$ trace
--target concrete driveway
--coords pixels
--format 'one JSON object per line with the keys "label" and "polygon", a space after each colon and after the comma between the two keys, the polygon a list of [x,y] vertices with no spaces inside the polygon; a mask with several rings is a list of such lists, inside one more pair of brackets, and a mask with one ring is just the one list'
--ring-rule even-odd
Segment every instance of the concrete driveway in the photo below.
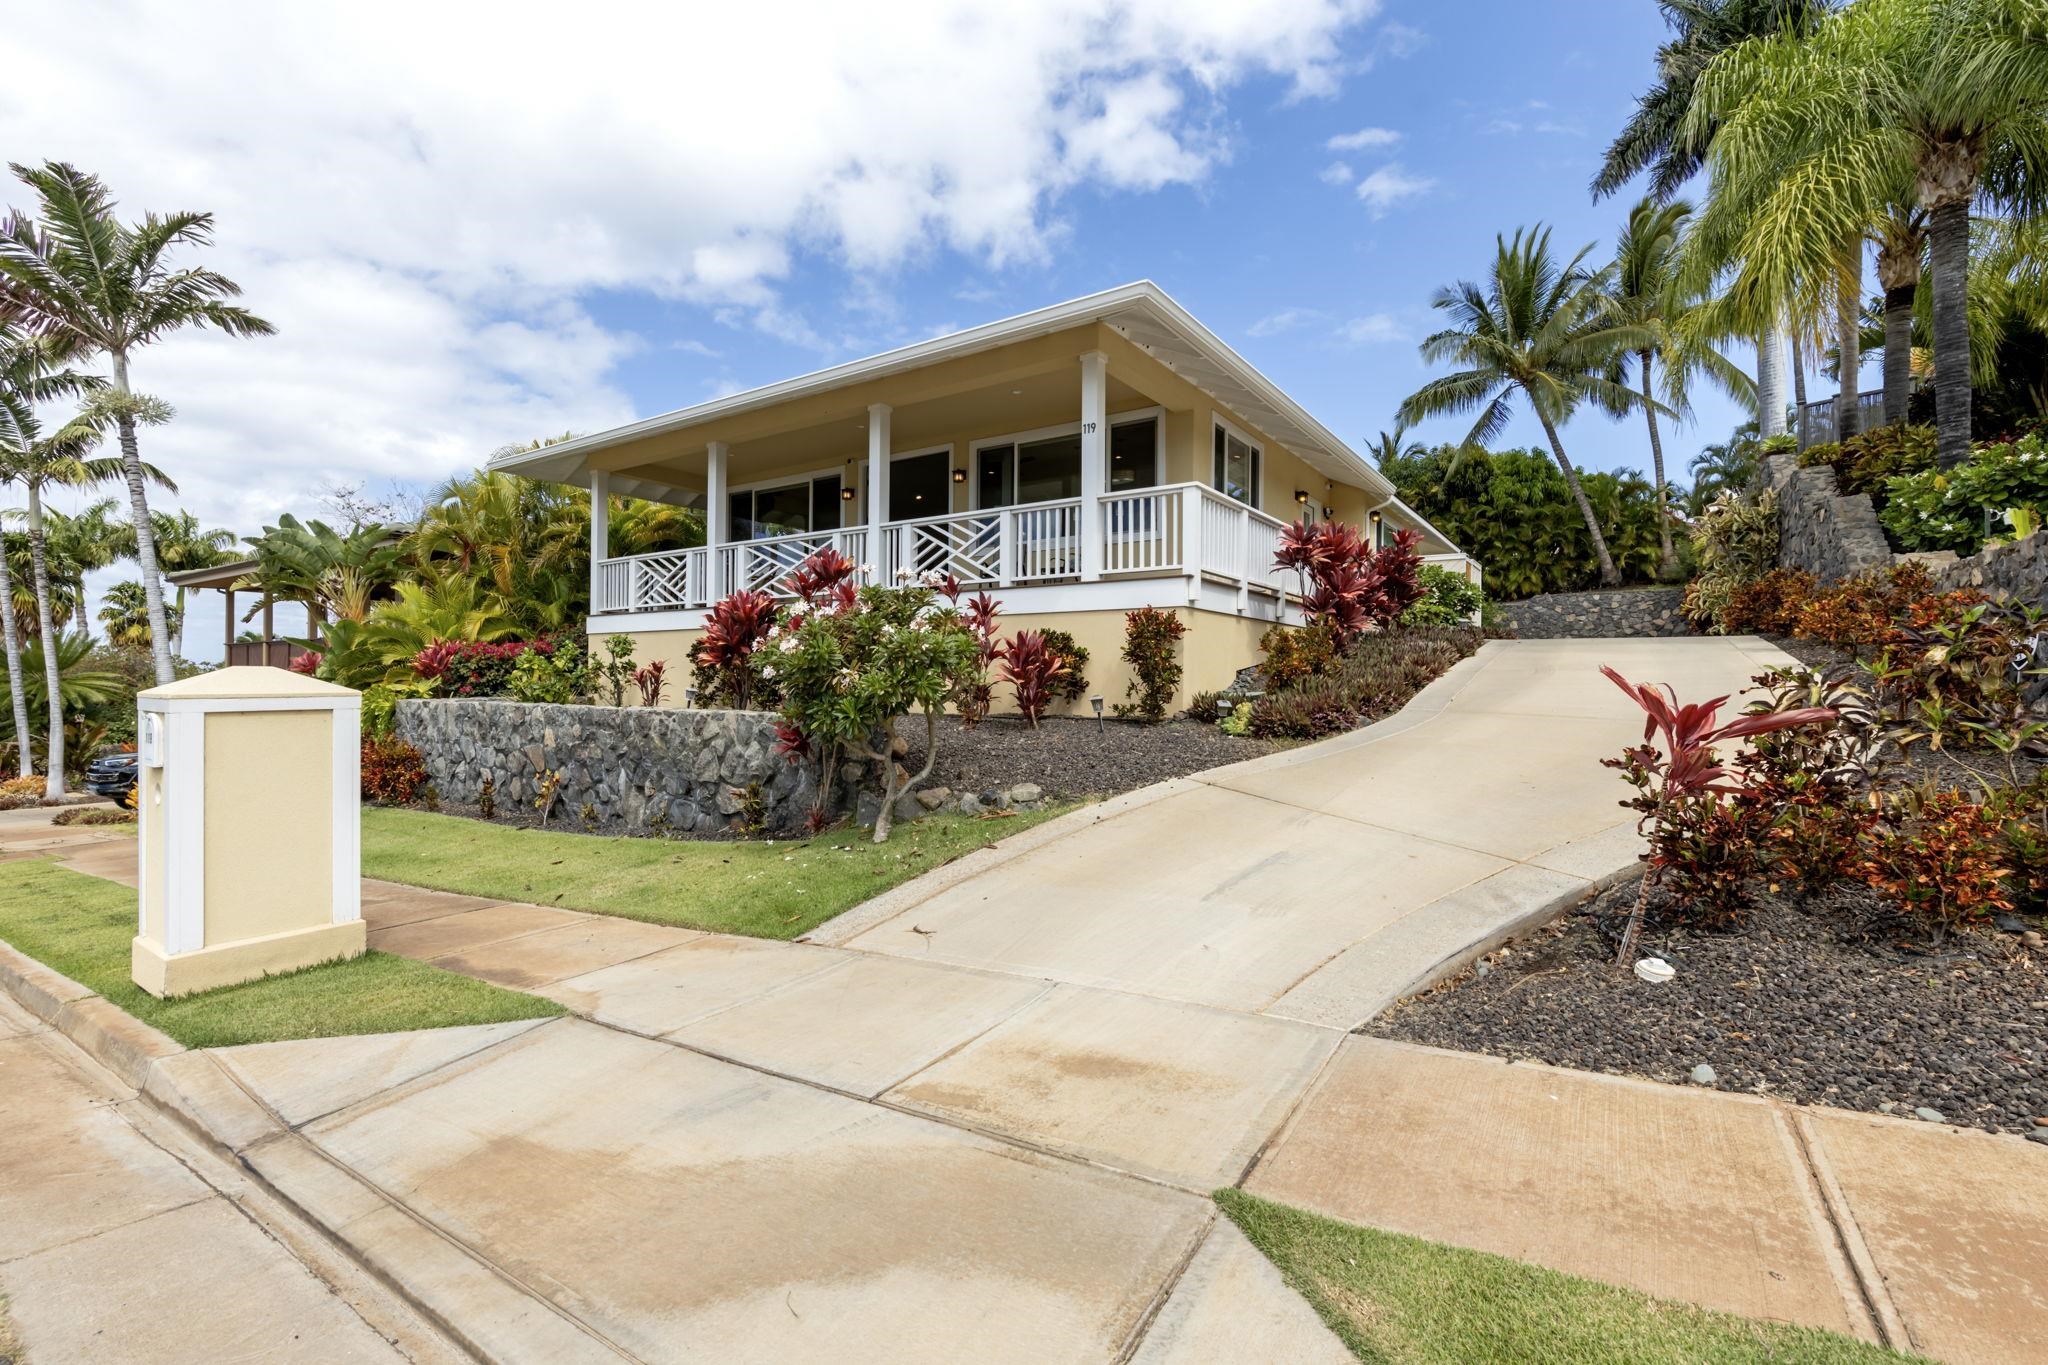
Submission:
{"label": "concrete driveway", "polygon": [[1753,638],[1494,642],[1433,685],[1394,718],[1340,739],[1196,775],[1155,800],[1053,841],[921,900],[901,896],[877,910],[855,910],[810,937],[870,952],[985,969],[1350,1029],[1365,1021],[1446,957],[1623,868],[1639,847],[1618,777],[1597,762],[1640,738],[1641,714],[1596,671],[1605,662],[1636,679],[1670,682],[1686,701],[1741,691],[1752,675],[1790,658]]}

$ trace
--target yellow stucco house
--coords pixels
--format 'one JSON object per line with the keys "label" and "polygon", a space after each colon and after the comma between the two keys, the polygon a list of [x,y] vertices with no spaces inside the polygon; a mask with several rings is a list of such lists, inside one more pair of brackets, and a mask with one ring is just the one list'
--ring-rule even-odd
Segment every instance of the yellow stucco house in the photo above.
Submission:
{"label": "yellow stucco house", "polygon": [[[592,637],[631,634],[639,660],[663,659],[680,680],[711,604],[740,587],[772,591],[811,550],[832,545],[884,583],[903,570],[946,573],[1001,600],[1004,630],[1062,628],[1090,651],[1089,690],[1115,703],[1125,695],[1124,613],[1144,605],[1177,611],[1185,619],[1183,696],[1225,686],[1237,669],[1260,658],[1256,642],[1273,621],[1300,622],[1297,575],[1271,567],[1285,522],[1311,517],[1350,521],[1385,541],[1403,527],[1421,532],[1425,557],[1478,579],[1480,567],[1400,501],[1378,471],[1151,282],[1139,282],[533,451],[498,456],[492,468],[592,491]],[[608,493],[704,508],[707,546],[629,557],[609,556]]]}

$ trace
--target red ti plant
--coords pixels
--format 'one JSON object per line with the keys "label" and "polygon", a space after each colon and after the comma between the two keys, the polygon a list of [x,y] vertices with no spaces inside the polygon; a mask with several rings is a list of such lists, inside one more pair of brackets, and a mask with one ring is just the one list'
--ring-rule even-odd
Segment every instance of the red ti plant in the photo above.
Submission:
{"label": "red ti plant", "polygon": [[704,633],[692,654],[697,665],[714,678],[722,698],[738,709],[747,709],[752,696],[753,671],[750,658],[776,624],[778,610],[775,601],[765,593],[744,589],[728,595],[712,608]]}
{"label": "red ti plant", "polygon": [[857,567],[849,557],[827,545],[814,551],[792,569],[783,582],[792,594],[811,606],[842,611],[851,606],[856,592],[853,580]]}
{"label": "red ti plant", "polygon": [[1039,720],[1052,699],[1055,685],[1068,672],[1065,659],[1047,645],[1044,635],[1037,631],[1019,631],[1001,652],[1003,679],[1013,687],[1018,707],[1033,729],[1037,729]]}
{"label": "red ti plant", "polygon": [[[952,699],[964,726],[971,728],[988,715],[992,701],[992,687],[989,680],[989,669],[1004,653],[997,632],[997,623],[1000,612],[999,604],[984,591],[970,598],[959,609],[961,623],[975,639],[977,650],[976,668],[971,676],[962,676]],[[951,591],[943,583],[938,589],[957,603],[960,589],[957,580],[948,575]]]}
{"label": "red ti plant", "polygon": [[643,706],[651,707],[659,705],[665,684],[664,676],[667,663],[662,660],[654,660],[631,673],[632,680],[638,688]]}
{"label": "red ti plant", "polygon": [[1385,627],[1422,595],[1419,577],[1418,533],[1405,529],[1397,533],[1393,544],[1375,552],[1355,528],[1339,521],[1310,524],[1292,523],[1283,529],[1274,567],[1297,569],[1309,579],[1303,609],[1312,622],[1331,626],[1341,645],[1347,645],[1359,635]]}
{"label": "red ti plant", "polygon": [[1650,840],[1649,867],[1619,944],[1615,966],[1629,966],[1640,932],[1650,887],[1672,861],[1672,840],[1667,835],[1679,826],[1684,807],[1696,802],[1717,803],[1740,790],[1734,771],[1720,762],[1715,746],[1765,733],[1811,724],[1832,723],[1838,715],[1832,708],[1810,707],[1740,716],[1724,725],[1715,724],[1727,695],[1702,703],[1680,704],[1669,685],[1630,682],[1614,669],[1603,664],[1601,671],[1645,713],[1644,739],[1617,759],[1603,760],[1604,765],[1622,770],[1643,795],[1627,804],[1643,812],[1639,826]]}

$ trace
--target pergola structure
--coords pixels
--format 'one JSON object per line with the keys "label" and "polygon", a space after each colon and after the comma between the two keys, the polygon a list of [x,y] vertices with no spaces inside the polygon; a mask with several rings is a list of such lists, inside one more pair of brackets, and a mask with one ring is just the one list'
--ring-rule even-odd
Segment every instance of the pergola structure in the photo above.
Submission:
{"label": "pergola structure", "polygon": [[[252,557],[201,569],[187,570],[163,575],[167,585],[189,591],[207,589],[222,591],[225,600],[223,661],[225,665],[288,667],[295,658],[308,652],[304,647],[276,637],[273,612],[278,600],[268,593],[260,593],[261,641],[237,641],[237,593],[252,591],[236,587],[255,573],[259,562]],[[317,613],[308,611],[308,628],[312,637],[318,639],[320,625]]]}

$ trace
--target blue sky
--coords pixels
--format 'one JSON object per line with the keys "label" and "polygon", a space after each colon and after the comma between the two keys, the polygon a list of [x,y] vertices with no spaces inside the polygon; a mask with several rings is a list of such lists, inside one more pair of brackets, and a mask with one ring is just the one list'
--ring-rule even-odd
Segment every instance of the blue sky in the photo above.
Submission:
{"label": "blue sky", "polygon": [[[1567,250],[1596,239],[1608,251],[1628,200],[1593,206],[1584,188],[1600,152],[1646,81],[1663,26],[1651,0],[1549,5],[1401,0],[893,0],[885,15],[832,0],[715,8],[589,0],[570,21],[543,0],[502,0],[482,26],[463,7],[362,0],[345,7],[216,0],[196,12],[131,0],[78,0],[11,16],[14,63],[0,93],[8,160],[66,159],[104,176],[127,212],[201,207],[217,214],[217,242],[202,259],[244,284],[246,303],[279,327],[261,342],[183,333],[135,358],[133,382],[174,406],[177,420],[147,434],[144,453],[179,480],[178,502],[209,523],[250,535],[285,511],[314,516],[338,484],[418,495],[511,442],[605,427],[1138,278],[1152,277],[1346,439],[1368,440],[1427,374],[1415,354],[1435,287],[1484,270],[1496,233],[1545,220]],[[1642,426],[1586,413],[1566,429],[1568,450],[1595,469],[1647,464]],[[1734,405],[1710,395],[1667,445],[1674,471],[1736,422]],[[1463,434],[1447,421],[1420,433],[1435,440]]]}

